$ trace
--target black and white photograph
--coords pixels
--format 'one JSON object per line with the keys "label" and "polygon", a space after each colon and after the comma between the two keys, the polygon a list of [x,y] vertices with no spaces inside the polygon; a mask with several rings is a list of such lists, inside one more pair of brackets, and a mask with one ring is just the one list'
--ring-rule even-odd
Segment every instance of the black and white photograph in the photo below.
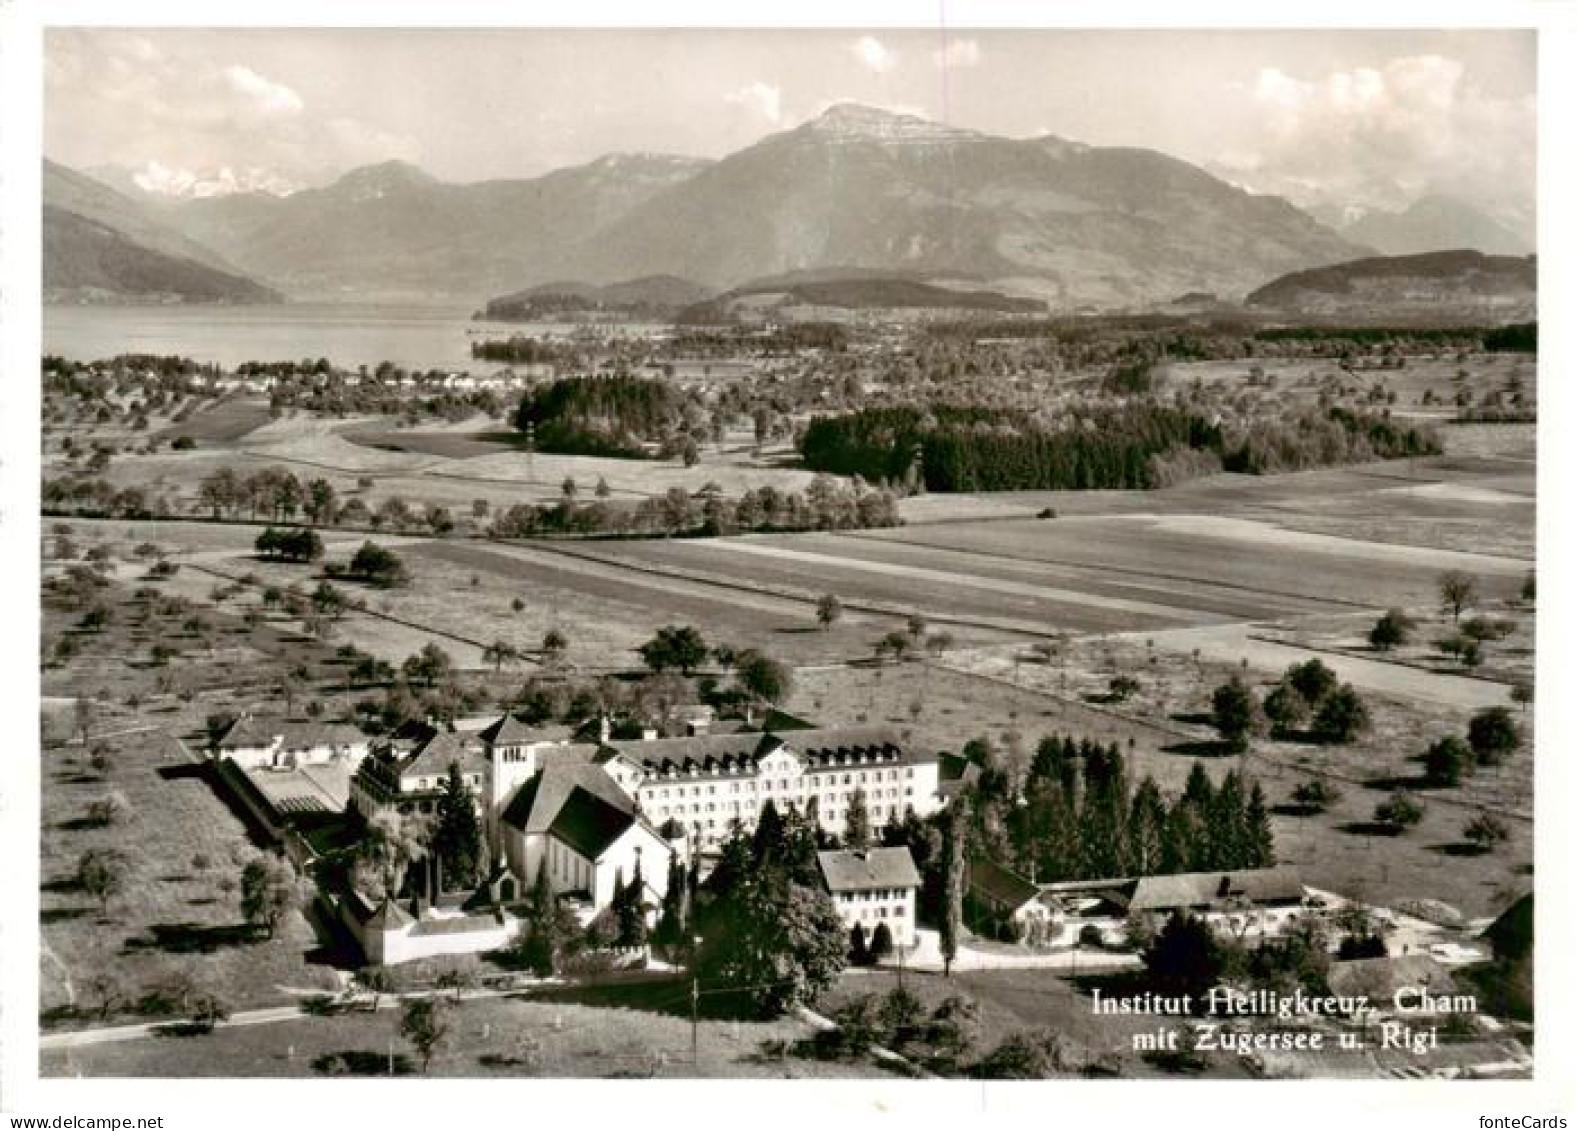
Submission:
{"label": "black and white photograph", "polygon": [[[445,1081],[795,1082],[785,1096],[857,1082],[903,1096],[1037,1080],[1040,1106],[1162,1081],[1172,1097],[1231,1081],[1451,1086],[1453,1118],[1559,1115],[1558,1092],[1515,1109],[1478,1082],[1554,1085],[1563,1071],[1534,1033],[1568,1020],[1534,926],[1570,912],[1569,855],[1534,850],[1568,815],[1550,783],[1564,688],[1535,657],[1563,641],[1538,614],[1553,582],[1536,530],[1541,458],[1540,402],[1562,378],[1540,354],[1540,289],[1560,201],[1539,189],[1556,104],[1542,90],[1540,4],[1440,26],[1058,26],[1058,7],[970,23],[968,8],[899,6],[867,24],[669,20],[585,26],[465,22],[270,19],[59,20],[40,4],[6,64],[31,51],[38,120],[6,134],[6,170],[29,209],[5,228],[7,309],[5,515],[16,720],[4,819],[29,855],[7,865],[6,964],[29,980],[6,1004],[7,1112],[59,1115],[66,1082],[245,1081],[349,1090],[402,1127],[401,1097]],[[157,1115],[160,1090],[141,1089],[119,1114]]]}

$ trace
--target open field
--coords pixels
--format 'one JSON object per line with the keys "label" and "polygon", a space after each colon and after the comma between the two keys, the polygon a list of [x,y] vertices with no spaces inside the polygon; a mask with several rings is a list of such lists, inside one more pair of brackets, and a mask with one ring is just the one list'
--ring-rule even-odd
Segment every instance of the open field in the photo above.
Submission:
{"label": "open field", "polygon": [[[1305,817],[1283,807],[1272,817],[1279,859],[1297,866],[1307,884],[1382,903],[1425,897],[1441,899],[1470,917],[1497,914],[1530,878],[1532,854],[1531,790],[1533,757],[1528,741],[1500,767],[1482,771],[1459,789],[1420,789],[1418,756],[1433,738],[1464,728],[1470,710],[1364,693],[1376,726],[1355,745],[1331,747],[1258,739],[1245,760],[1218,755],[1215,732],[1199,718],[1209,704],[1209,691],[1238,669],[1236,660],[1198,663],[1187,653],[1165,654],[1157,638],[1157,666],[1150,666],[1142,638],[1111,642],[1095,638],[1069,648],[1064,666],[1005,662],[960,670],[967,658],[950,654],[942,662],[801,671],[789,709],[836,725],[867,721],[914,726],[954,751],[970,738],[987,735],[1006,747],[1014,735],[1031,750],[1046,733],[1087,736],[1119,745],[1133,781],[1149,773],[1171,795],[1180,792],[1196,759],[1217,781],[1233,768],[1261,779],[1272,806],[1284,807],[1295,785],[1321,774],[1342,792],[1326,813]],[[1426,811],[1422,824],[1399,837],[1372,834],[1373,810],[1399,783],[1413,790]],[[1493,854],[1468,852],[1460,831],[1482,805],[1500,812],[1512,838]],[[1144,687],[1133,700],[1120,706],[1102,703],[1106,681],[1115,670],[1137,673]],[[1280,674],[1280,668],[1255,674],[1264,680]]]}
{"label": "open field", "polygon": [[[323,989],[335,985],[328,968],[309,961],[315,946],[313,930],[299,914],[292,914],[270,940],[255,936],[244,926],[233,884],[239,874],[237,857],[251,849],[243,823],[221,801],[173,737],[201,724],[200,711],[187,710],[164,713],[150,729],[125,732],[125,725],[147,725],[142,715],[106,712],[100,724],[112,753],[103,774],[92,769],[81,746],[58,746],[45,750],[41,847],[41,1009],[47,1011],[76,1002],[86,1011],[98,1008],[88,984],[95,973],[111,974],[117,993],[134,998],[178,972],[221,994],[235,1009],[278,1002],[285,987]],[[135,865],[127,893],[111,901],[107,914],[73,881],[77,860],[84,851],[113,846],[131,852]],[[126,815],[101,828],[86,818],[88,804],[113,792],[126,799]]]}
{"label": "open field", "polygon": [[[767,1042],[796,1042],[811,1036],[811,1026],[791,1016],[767,1023],[703,1018],[697,1042],[698,1064],[692,1065],[688,993],[683,984],[669,982],[600,991],[562,991],[529,997],[468,1000],[448,1008],[449,1035],[434,1054],[429,1076],[633,1078],[742,1077],[813,1078],[870,1076],[875,1070],[869,1061],[841,1063],[764,1054]],[[391,1048],[398,1075],[420,1074],[419,1060],[399,1033],[399,1011],[389,1008],[249,1026],[222,1027],[207,1036],[166,1036],[44,1052],[42,1075],[260,1077],[325,1075],[324,1058],[339,1056],[342,1074],[387,1075]]]}

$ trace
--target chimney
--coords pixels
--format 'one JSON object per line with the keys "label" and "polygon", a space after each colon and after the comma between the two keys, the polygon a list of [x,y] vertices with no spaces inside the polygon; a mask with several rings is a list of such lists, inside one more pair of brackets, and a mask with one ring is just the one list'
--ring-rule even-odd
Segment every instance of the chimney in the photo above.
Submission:
{"label": "chimney", "polygon": [[606,712],[599,713],[598,724],[599,741],[605,745],[611,738],[611,722],[609,716]]}

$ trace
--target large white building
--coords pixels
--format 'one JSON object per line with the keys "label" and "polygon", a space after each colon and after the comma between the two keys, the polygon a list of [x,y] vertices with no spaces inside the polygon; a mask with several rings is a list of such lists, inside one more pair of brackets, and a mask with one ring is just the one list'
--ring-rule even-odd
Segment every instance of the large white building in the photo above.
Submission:
{"label": "large white building", "polygon": [[735,824],[751,830],[768,800],[782,810],[814,811],[823,829],[842,835],[852,798],[861,793],[872,830],[901,819],[908,809],[923,817],[941,808],[939,753],[930,745],[889,726],[818,728],[776,715],[765,730],[674,738],[612,739],[604,728],[528,727],[507,714],[479,732],[463,736],[410,727],[363,762],[351,790],[352,805],[367,816],[390,806],[409,813],[430,810],[452,760],[477,796],[492,861],[506,863],[522,892],[532,885],[544,863],[555,892],[580,898],[594,911],[608,904],[616,887],[640,873],[651,900],[661,900],[671,857],[678,852],[686,861],[717,849]]}

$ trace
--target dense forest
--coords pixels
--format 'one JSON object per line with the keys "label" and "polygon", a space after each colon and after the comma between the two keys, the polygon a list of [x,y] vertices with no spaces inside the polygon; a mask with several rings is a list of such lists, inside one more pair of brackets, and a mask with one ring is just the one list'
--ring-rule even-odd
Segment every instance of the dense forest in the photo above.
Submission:
{"label": "dense forest", "polygon": [[816,470],[904,484],[937,492],[1154,488],[1175,480],[1183,467],[1195,474],[1220,469],[1257,474],[1353,462],[1439,453],[1439,442],[1425,430],[1396,423],[1386,415],[1361,413],[1339,407],[1306,409],[1269,418],[1256,417],[1225,424],[1208,421],[1197,413],[1147,400],[1077,409],[1052,426],[1037,422],[1021,411],[969,405],[873,408],[833,417],[816,417],[806,428],[800,447],[807,466]]}
{"label": "dense forest", "polygon": [[648,454],[644,445],[668,439],[681,422],[681,396],[673,386],[664,382],[625,376],[563,378],[526,393],[515,415],[516,428],[533,433],[536,446],[542,451],[588,455],[638,457]]}
{"label": "dense forest", "polygon": [[[1041,883],[1269,867],[1277,863],[1268,802],[1260,784],[1232,769],[1216,785],[1201,763],[1195,763],[1180,796],[1168,798],[1149,775],[1135,783],[1117,746],[1051,734],[1031,752],[1015,737],[1004,747],[982,738],[966,744],[965,755],[980,771],[960,797],[955,813],[963,821],[966,856],[995,862]],[[924,821],[911,814],[884,829],[883,843],[908,846],[922,874],[921,916],[935,922],[942,902],[943,866],[939,825],[946,817]]]}

